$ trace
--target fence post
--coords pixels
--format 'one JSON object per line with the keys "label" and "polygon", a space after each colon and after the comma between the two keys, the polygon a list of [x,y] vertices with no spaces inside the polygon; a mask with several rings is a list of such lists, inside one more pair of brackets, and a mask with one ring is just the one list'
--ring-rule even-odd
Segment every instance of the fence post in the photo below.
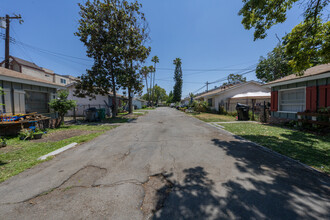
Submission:
{"label": "fence post", "polygon": [[76,118],[76,108],[74,106],[73,111],[73,116],[75,123],[77,121]]}
{"label": "fence post", "polygon": [[252,101],[252,120],[254,121],[255,120],[254,113],[255,100],[253,98]]}

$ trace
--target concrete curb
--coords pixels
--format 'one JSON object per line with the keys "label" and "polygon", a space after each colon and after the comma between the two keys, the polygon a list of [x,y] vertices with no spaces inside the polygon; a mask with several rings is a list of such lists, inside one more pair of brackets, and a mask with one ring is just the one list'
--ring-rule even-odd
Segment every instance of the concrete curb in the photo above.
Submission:
{"label": "concrete curb", "polygon": [[38,158],[38,160],[44,160],[48,158],[50,156],[54,156],[71,148],[77,145],[77,143],[75,142],[73,143],[72,143],[68,145],[58,149],[45,155]]}

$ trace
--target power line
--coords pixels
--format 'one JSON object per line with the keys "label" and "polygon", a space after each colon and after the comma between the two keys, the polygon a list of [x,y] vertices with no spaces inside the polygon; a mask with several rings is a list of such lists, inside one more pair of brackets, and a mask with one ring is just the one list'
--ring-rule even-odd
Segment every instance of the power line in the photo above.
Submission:
{"label": "power line", "polygon": [[56,52],[45,49],[44,49],[34,46],[24,43],[20,41],[17,41],[17,43],[21,44],[28,47],[33,48],[33,49],[42,51],[54,54],[60,56],[62,56],[70,58],[82,60],[87,61],[91,61],[93,60],[79,57],[72,56],[70,55],[68,55],[61,53]]}
{"label": "power line", "polygon": [[[233,69],[223,68],[220,68],[216,69],[182,69],[182,71],[200,71],[204,72],[219,71],[238,71],[243,70],[245,69],[237,68]],[[157,70],[173,70],[173,71],[176,69],[168,68],[157,68]]]}
{"label": "power line", "polygon": [[[22,52],[28,57],[29,57],[29,59],[33,62],[34,62],[32,58],[28,52],[25,48],[24,46],[20,45],[18,46],[20,46],[19,49],[21,49]],[[14,28],[12,26],[13,33],[14,31],[14,36],[20,41],[19,37],[16,32]]]}
{"label": "power line", "polygon": [[[201,82],[189,82],[183,81],[183,83],[194,84],[201,84]],[[173,82],[173,80],[159,79],[155,79],[158,81],[162,81]]]}
{"label": "power line", "polygon": [[201,90],[205,87],[207,86],[205,84],[204,86],[193,92],[193,94],[194,94]]}

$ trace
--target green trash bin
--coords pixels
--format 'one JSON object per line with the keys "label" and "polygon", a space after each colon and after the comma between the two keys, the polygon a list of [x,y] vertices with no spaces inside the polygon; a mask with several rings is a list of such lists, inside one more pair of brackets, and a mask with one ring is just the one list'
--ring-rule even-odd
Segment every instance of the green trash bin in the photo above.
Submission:
{"label": "green trash bin", "polygon": [[105,108],[100,108],[102,109],[98,109],[98,114],[99,120],[101,120],[105,119],[106,114],[105,113]]}

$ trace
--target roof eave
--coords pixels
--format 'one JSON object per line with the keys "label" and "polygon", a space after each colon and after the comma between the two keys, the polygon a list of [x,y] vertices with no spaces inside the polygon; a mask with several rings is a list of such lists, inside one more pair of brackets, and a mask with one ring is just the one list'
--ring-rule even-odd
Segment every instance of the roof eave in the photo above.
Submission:
{"label": "roof eave", "polygon": [[46,87],[59,89],[63,89],[64,87],[60,85],[52,84],[44,82],[40,82],[32,80],[25,79],[13,77],[0,75],[0,80],[8,81],[13,82],[27,84],[33,85]]}
{"label": "roof eave", "polygon": [[273,82],[268,83],[263,86],[265,86],[269,88],[277,86],[279,86],[293,83],[297,83],[309,80],[313,80],[325,78],[329,78],[330,76],[330,72],[324,72],[326,73],[322,73],[315,75],[307,76],[294,79],[287,80],[279,82],[271,83]]}

